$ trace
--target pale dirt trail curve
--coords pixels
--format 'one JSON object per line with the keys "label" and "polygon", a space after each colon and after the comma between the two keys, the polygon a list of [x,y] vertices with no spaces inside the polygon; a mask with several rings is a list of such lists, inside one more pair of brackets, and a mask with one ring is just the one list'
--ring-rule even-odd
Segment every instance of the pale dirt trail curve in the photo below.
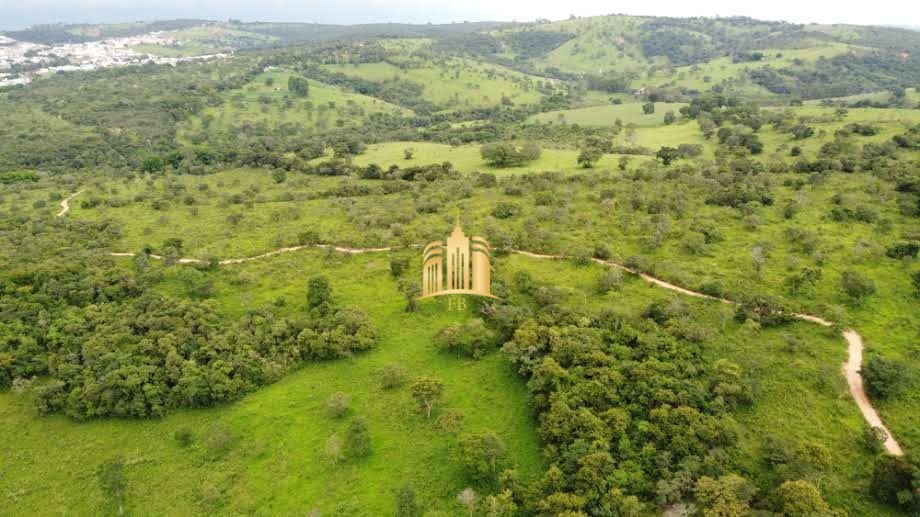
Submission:
{"label": "pale dirt trail curve", "polygon": [[[887,453],[896,456],[903,456],[903,450],[890,431],[884,424],[865,392],[863,381],[860,371],[864,346],[862,338],[854,329],[843,330],[843,336],[848,344],[848,359],[842,369],[852,396],[867,423],[884,431],[886,438],[883,445]],[[392,247],[364,248],[355,248],[324,244],[285,247],[253,256],[220,260],[219,264],[223,265],[243,263],[309,248],[333,249],[340,252],[351,254],[360,254],[392,251]],[[638,276],[645,281],[657,286],[688,296],[706,299],[732,305],[738,305],[734,301],[716,297],[684,288],[627,267],[619,263],[592,258],[593,262],[606,266],[613,267]],[[827,327],[834,326],[832,322],[813,315],[792,313],[795,318]],[[566,259],[563,255],[542,254],[514,249],[511,253],[538,259]],[[69,201],[86,190],[80,190],[61,201],[62,210],[56,215],[63,216],[69,211]],[[204,263],[204,260],[192,258],[178,258],[177,263],[190,264]],[[109,256],[128,257],[136,256],[131,252],[110,252]],[[151,258],[162,260],[163,256],[151,254]]]}
{"label": "pale dirt trail curve", "polygon": [[69,202],[75,197],[85,191],[85,188],[63,199],[60,203],[61,209],[56,215],[57,217],[61,217],[68,213],[70,209]]}

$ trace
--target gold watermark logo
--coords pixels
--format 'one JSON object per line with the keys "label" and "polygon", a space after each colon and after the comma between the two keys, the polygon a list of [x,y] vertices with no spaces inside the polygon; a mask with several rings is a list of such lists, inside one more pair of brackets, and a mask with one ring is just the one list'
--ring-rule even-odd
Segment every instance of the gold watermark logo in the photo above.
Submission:
{"label": "gold watermark logo", "polygon": [[[491,249],[489,244],[484,238],[477,236],[467,237],[460,226],[458,217],[452,234],[444,241],[432,241],[423,250],[422,299],[446,295],[473,295],[494,298],[499,298],[490,294],[490,269]],[[450,298],[449,310],[456,304],[458,311],[467,305],[462,298]]]}

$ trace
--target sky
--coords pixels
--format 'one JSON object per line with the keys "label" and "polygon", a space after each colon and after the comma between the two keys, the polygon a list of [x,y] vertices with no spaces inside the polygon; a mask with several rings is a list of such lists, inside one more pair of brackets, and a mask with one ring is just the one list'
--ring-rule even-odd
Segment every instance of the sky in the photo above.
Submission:
{"label": "sky", "polygon": [[765,20],[783,20],[798,23],[841,23],[883,25],[920,26],[920,2],[905,0],[875,0],[871,2],[840,1],[778,0],[740,2],[736,0],[643,0],[639,2],[619,2],[612,0],[408,0],[88,0],[0,0],[0,30],[14,29],[41,23],[91,23],[182,18],[227,19],[348,24],[378,22],[443,23],[466,21],[531,21],[538,18],[557,20],[573,15],[582,16],[618,13],[640,15],[695,16],[725,16],[742,15]]}

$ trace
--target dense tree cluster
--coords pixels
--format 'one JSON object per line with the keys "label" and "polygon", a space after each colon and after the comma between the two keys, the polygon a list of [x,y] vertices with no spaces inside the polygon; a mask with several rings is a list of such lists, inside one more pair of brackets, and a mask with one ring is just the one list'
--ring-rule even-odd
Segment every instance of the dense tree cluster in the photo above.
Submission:
{"label": "dense tree cluster", "polygon": [[[12,261],[0,279],[0,385],[6,388],[18,379],[44,378],[36,388],[38,409],[44,413],[62,411],[78,419],[105,416],[160,416],[177,407],[203,407],[231,400],[263,384],[270,383],[305,361],[339,358],[371,348],[377,339],[374,325],[361,310],[337,307],[320,282],[310,288],[311,310],[307,318],[298,321],[277,317],[268,309],[253,310],[234,323],[228,323],[209,301],[176,299],[157,294],[149,286],[156,276],[142,264],[138,273],[126,273],[97,251],[118,232],[111,224],[35,220],[16,223],[8,220],[2,229],[2,246]],[[26,237],[32,242],[28,247],[17,245]],[[60,249],[68,250],[61,256],[54,251]]]}

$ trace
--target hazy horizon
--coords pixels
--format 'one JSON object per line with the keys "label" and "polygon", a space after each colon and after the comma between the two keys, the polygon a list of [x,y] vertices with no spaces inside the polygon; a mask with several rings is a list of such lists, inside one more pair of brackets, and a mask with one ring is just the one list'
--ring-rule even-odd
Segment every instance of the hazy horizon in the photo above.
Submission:
{"label": "hazy horizon", "polygon": [[590,0],[574,0],[565,4],[534,4],[520,0],[512,0],[500,3],[477,0],[462,2],[434,2],[430,0],[344,0],[331,4],[298,3],[281,0],[267,0],[256,5],[238,0],[224,1],[204,0],[193,5],[175,0],[152,0],[136,2],[125,0],[36,0],[13,6],[0,6],[0,30],[18,30],[34,25],[55,23],[74,24],[188,19],[261,21],[339,24],[392,23],[451,23],[469,21],[529,22],[538,19],[560,20],[571,16],[592,16],[618,13],[642,16],[702,16],[715,17],[748,16],[756,19],[802,23],[841,23],[863,25],[881,25],[917,28],[920,24],[920,7],[904,7],[895,2],[884,0],[872,4],[835,6],[832,11],[813,5],[782,0],[765,5],[743,5],[721,0],[709,0],[689,5],[668,1],[652,0],[635,9],[620,4]]}

